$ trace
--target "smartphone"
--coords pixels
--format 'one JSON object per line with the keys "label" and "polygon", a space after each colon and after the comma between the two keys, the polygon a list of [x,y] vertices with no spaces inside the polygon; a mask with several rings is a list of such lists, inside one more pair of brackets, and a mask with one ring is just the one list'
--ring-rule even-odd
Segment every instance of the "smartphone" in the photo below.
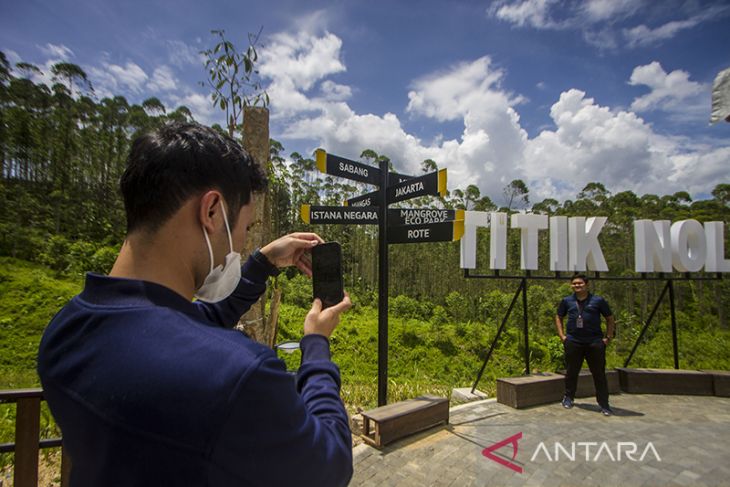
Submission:
{"label": "smartphone", "polygon": [[327,242],[318,244],[311,249],[312,261],[313,297],[321,300],[323,304],[323,309],[341,302],[344,298],[341,245],[337,242]]}

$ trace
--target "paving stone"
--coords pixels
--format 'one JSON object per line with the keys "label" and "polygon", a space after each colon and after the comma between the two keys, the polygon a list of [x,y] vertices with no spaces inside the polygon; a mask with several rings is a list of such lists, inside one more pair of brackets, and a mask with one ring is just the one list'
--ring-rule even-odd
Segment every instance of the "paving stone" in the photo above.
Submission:
{"label": "paving stone", "polygon": [[[448,428],[426,433],[397,442],[382,451],[363,445],[358,446],[354,454],[354,474],[351,486],[465,486],[503,485],[580,486],[701,485],[727,485],[730,480],[730,467],[726,453],[730,438],[730,398],[691,396],[671,396],[620,394],[611,397],[617,415],[609,418],[602,417],[591,401],[583,400],[568,412],[557,403],[520,410],[515,410],[490,400],[458,407]],[[523,434],[514,463],[524,468],[522,475],[482,455],[482,450],[519,432]],[[576,446],[575,462],[561,456],[559,461],[547,459],[541,454],[530,460],[541,441],[553,457],[555,441],[569,448],[571,443],[594,442],[589,461],[585,460],[584,447]],[[617,457],[617,442],[634,442],[637,446],[633,461],[624,454],[619,461]],[[603,452],[597,462],[592,461],[601,442],[606,442],[615,460]],[[512,446],[507,444],[493,453],[511,462]],[[652,442],[661,460],[649,450],[643,461],[638,461],[648,442]]]}

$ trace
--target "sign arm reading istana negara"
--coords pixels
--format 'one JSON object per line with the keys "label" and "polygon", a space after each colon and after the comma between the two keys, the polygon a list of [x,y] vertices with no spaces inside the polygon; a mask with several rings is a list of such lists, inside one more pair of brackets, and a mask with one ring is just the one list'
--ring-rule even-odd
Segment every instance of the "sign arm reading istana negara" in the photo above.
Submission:
{"label": "sign arm reading istana negara", "polygon": [[306,224],[378,224],[378,212],[379,208],[374,206],[363,207],[333,206],[314,206],[305,204],[301,206],[300,213],[302,219]]}

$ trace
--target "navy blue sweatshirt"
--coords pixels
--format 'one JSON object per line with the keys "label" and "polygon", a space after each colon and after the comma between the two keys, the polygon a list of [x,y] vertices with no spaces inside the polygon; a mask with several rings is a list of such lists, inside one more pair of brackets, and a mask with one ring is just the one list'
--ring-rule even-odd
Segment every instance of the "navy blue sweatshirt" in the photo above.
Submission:
{"label": "navy blue sweatshirt", "polygon": [[250,257],[243,267],[242,280],[231,297],[218,303],[191,302],[164,286],[148,282],[88,274],[83,292],[74,298],[52,319],[40,343],[38,370],[50,409],[60,426],[72,463],[71,486],[346,486],[352,475],[351,438],[347,415],[339,395],[340,382],[339,369],[330,360],[329,341],[321,335],[308,335],[301,340],[302,360],[295,386],[283,363],[272,350],[247,338],[242,332],[230,329],[264,291],[268,268]]}

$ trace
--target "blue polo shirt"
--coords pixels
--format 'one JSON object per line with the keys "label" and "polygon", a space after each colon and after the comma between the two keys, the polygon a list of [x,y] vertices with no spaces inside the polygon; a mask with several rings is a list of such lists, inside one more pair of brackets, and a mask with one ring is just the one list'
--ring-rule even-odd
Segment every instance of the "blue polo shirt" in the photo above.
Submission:
{"label": "blue polo shirt", "polygon": [[[563,298],[558,307],[557,314],[563,319],[567,314],[566,334],[569,339],[575,342],[587,344],[596,342],[603,338],[603,332],[601,326],[601,316],[606,317],[611,316],[612,312],[608,303],[604,298],[589,293],[585,300],[579,301],[575,294]],[[577,318],[582,315],[583,325],[582,329],[577,327]]]}
{"label": "blue polo shirt", "polygon": [[230,297],[218,303],[191,302],[164,286],[149,282],[88,274],[83,292],[71,300],[51,321],[40,343],[38,370],[49,406],[62,431],[64,446],[72,457],[71,486],[346,486],[352,474],[351,437],[347,415],[339,395],[340,373],[330,358],[329,341],[322,335],[308,335],[301,340],[302,360],[295,385],[282,362],[271,349],[253,341],[232,327],[265,290],[267,271],[259,261],[249,258],[243,267],[241,282]]}

